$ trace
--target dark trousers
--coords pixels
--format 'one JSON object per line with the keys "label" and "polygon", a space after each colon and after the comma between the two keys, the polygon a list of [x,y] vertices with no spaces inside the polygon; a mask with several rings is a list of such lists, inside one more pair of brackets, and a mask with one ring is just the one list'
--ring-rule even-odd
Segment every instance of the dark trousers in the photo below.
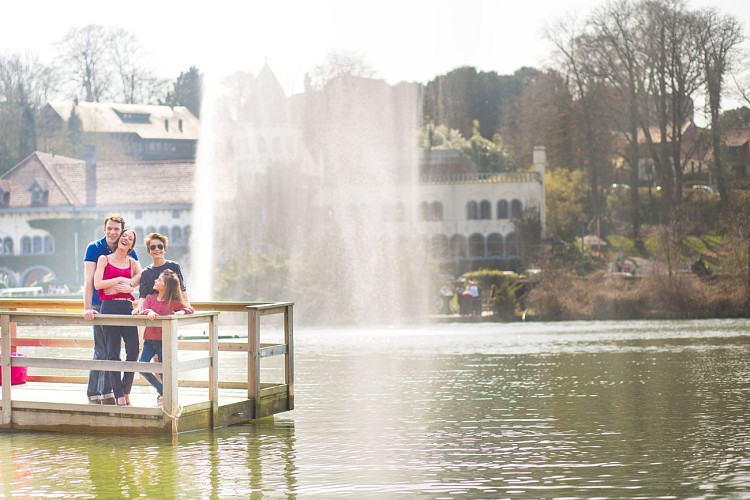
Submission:
{"label": "dark trousers", "polygon": [[[125,344],[126,361],[136,361],[139,353],[139,343],[137,326],[103,326],[106,345],[106,359],[120,361],[122,340]],[[124,372],[109,371],[109,378],[115,398],[119,398],[130,393],[134,378],[134,372]],[[106,300],[102,302],[101,313],[106,314],[131,315],[132,309],[132,302],[127,300]]]}
{"label": "dark trousers", "polygon": [[[112,387],[107,372],[96,370],[90,371],[87,389],[87,396],[92,400],[98,400],[103,398],[112,397]],[[94,347],[93,360],[102,360],[106,359],[106,353],[105,338],[102,326],[96,325],[93,328]],[[100,305],[94,305],[93,307],[98,313],[100,310]]]}

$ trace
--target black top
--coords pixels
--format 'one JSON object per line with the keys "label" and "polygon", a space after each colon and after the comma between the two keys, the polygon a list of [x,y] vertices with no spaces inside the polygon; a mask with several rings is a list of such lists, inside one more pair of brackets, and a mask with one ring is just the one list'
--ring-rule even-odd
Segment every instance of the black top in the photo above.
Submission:
{"label": "black top", "polygon": [[185,292],[186,288],[183,276],[182,275],[180,266],[177,262],[166,260],[164,264],[157,267],[150,265],[143,269],[140,280],[139,295],[142,298],[155,292],[153,287],[156,280],[164,270],[169,269],[175,272],[179,279],[182,291]]}

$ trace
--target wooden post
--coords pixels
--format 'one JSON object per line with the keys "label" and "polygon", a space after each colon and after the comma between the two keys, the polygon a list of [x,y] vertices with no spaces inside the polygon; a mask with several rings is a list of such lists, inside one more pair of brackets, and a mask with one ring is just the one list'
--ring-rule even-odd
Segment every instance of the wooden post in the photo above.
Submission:
{"label": "wooden post", "polygon": [[254,413],[252,418],[258,418],[260,413],[260,365],[259,354],[260,328],[260,316],[257,309],[249,307],[248,310],[248,374],[248,399],[253,400]]}
{"label": "wooden post", "polygon": [[293,305],[289,305],[285,307],[284,318],[284,328],[286,349],[285,360],[285,381],[287,385],[288,403],[288,410],[292,410],[294,407],[294,392],[293,341]]}
{"label": "wooden post", "polygon": [[218,403],[219,394],[218,385],[219,375],[218,371],[219,367],[218,326],[218,315],[212,315],[209,320],[209,356],[211,360],[209,368],[209,399],[211,403],[211,409],[212,427],[216,428],[218,421]]}
{"label": "wooden post", "polygon": [[10,427],[11,419],[11,346],[11,336],[10,317],[7,313],[0,316],[0,331],[2,335],[0,345],[0,362],[2,377],[2,411],[0,414],[0,425],[4,427]]}
{"label": "wooden post", "polygon": [[164,358],[162,367],[163,371],[163,385],[164,391],[162,401],[162,407],[172,422],[172,431],[176,432],[177,423],[174,417],[178,409],[178,379],[177,336],[177,320],[170,320],[166,319],[161,321],[163,337],[163,344],[162,349]]}

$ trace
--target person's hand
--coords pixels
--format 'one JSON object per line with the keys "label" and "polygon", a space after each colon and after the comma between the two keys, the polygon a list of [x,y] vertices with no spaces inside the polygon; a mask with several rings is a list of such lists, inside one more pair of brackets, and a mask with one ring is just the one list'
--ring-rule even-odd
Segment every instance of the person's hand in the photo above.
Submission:
{"label": "person's hand", "polygon": [[134,289],[130,280],[123,278],[123,280],[113,287],[117,293],[132,293]]}
{"label": "person's hand", "polygon": [[191,307],[189,306],[184,308],[184,313],[187,314],[194,314],[195,312],[195,310]]}
{"label": "person's hand", "polygon": [[139,315],[141,314],[141,310],[140,308],[136,308],[131,311],[131,315]]}
{"label": "person's hand", "polygon": [[177,311],[172,314],[176,315],[185,315],[185,311],[183,310],[179,310],[181,311]]}
{"label": "person's hand", "polygon": [[93,308],[89,308],[91,309],[84,309],[83,314],[84,319],[89,320],[93,320],[95,316],[96,312]]}
{"label": "person's hand", "polygon": [[148,318],[151,320],[155,319],[157,315],[155,311],[151,310],[149,310],[148,314]]}

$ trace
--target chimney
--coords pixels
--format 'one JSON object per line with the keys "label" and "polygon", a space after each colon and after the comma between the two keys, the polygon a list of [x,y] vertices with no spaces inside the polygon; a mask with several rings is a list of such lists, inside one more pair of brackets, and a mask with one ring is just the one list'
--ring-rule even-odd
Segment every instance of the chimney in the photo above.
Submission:
{"label": "chimney", "polygon": [[97,184],[96,173],[96,147],[93,145],[84,145],[85,167],[86,202],[86,206],[95,206],[97,202],[96,195]]}

